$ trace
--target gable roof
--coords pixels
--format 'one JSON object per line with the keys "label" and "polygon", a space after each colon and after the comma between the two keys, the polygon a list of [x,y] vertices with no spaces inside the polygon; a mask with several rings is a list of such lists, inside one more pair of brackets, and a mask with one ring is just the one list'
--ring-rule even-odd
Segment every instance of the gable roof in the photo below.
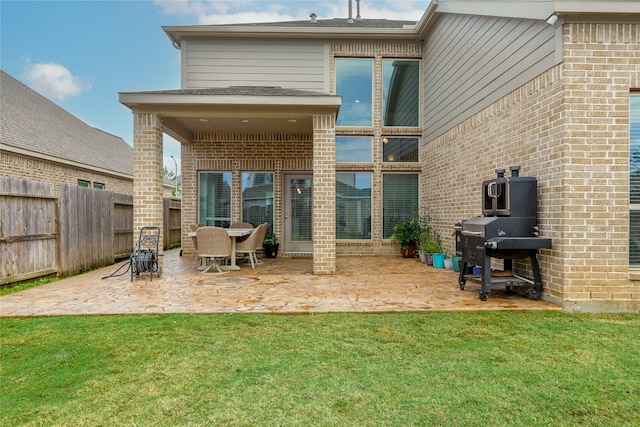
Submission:
{"label": "gable roof", "polygon": [[0,69],[0,124],[1,128],[0,139],[2,149],[51,161],[122,176],[131,179],[133,175],[133,149],[121,138],[102,131],[87,124],[4,72]]}

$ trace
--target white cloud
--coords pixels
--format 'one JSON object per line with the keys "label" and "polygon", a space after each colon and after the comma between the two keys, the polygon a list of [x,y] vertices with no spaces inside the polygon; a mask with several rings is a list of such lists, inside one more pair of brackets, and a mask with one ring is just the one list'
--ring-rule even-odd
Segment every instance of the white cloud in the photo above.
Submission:
{"label": "white cloud", "polygon": [[[165,14],[191,17],[198,25],[210,25],[288,21],[308,19],[311,12],[316,13],[319,19],[348,18],[348,0],[334,1],[294,1],[288,0],[272,1],[260,0],[252,1],[242,0],[230,1],[208,0],[154,0],[154,3],[161,7]],[[366,19],[419,20],[423,14],[428,4],[426,0],[362,0],[360,4],[361,18]],[[357,2],[353,0],[352,5],[352,15],[355,19],[357,11]]]}
{"label": "white cloud", "polygon": [[67,68],[59,64],[51,63],[37,63],[35,64],[28,64],[25,71],[22,76],[26,84],[39,93],[47,97],[59,100],[63,100],[69,97],[76,96],[92,88],[92,83],[85,81],[78,77],[73,76]]}

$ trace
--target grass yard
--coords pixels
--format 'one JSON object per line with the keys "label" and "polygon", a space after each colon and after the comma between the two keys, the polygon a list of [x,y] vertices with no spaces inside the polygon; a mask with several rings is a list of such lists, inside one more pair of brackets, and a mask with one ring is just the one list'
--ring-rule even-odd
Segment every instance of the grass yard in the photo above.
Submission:
{"label": "grass yard", "polygon": [[0,320],[1,367],[0,388],[0,424],[4,426],[198,426],[202,425],[339,426],[640,426],[640,315],[574,315],[545,312],[490,312],[486,313],[441,313],[285,315],[187,315],[37,318]]}

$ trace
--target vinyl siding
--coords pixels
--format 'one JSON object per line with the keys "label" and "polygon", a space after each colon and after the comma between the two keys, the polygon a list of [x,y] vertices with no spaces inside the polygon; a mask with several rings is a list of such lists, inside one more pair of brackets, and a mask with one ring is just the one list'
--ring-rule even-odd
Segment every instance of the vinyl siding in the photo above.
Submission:
{"label": "vinyl siding", "polygon": [[450,14],[443,16],[437,23],[424,45],[424,98],[423,109],[425,130],[424,135],[425,141],[429,141],[451,128],[555,65],[555,28],[541,21]]}
{"label": "vinyl siding", "polygon": [[328,92],[328,75],[329,47],[324,43],[316,43],[284,41],[211,41],[189,40],[183,48],[183,89],[240,86],[279,86],[283,88],[315,91],[320,92]]}

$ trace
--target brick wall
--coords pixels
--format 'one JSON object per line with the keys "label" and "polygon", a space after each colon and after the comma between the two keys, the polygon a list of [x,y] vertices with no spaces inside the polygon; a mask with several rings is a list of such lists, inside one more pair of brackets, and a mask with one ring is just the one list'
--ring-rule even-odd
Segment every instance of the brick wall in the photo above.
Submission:
{"label": "brick wall", "polygon": [[[161,230],[160,241],[163,241],[163,190],[162,173],[163,165],[162,152],[163,134],[161,122],[157,115],[149,113],[134,113],[134,147],[133,151],[134,165],[134,246],[138,241],[140,229],[144,226],[158,226]],[[161,256],[158,263],[162,263]]]}
{"label": "brick wall", "polygon": [[3,150],[0,154],[0,174],[17,178],[44,182],[48,182],[54,184],[55,195],[59,196],[61,184],[77,184],[79,180],[103,184],[105,190],[118,193],[128,194],[132,194],[133,190],[133,180],[100,173],[84,169],[51,162],[35,158],[12,153]]}
{"label": "brick wall", "polygon": [[421,127],[392,127],[382,128],[382,111],[383,105],[382,96],[383,84],[382,77],[383,59],[394,58],[421,59],[422,46],[418,43],[355,42],[349,43],[332,43],[330,54],[332,58],[330,72],[331,90],[335,94],[335,58],[369,58],[373,60],[373,127],[342,127],[336,128],[336,136],[371,136],[373,140],[373,147],[372,152],[373,162],[369,164],[355,163],[341,163],[336,166],[336,172],[372,173],[372,208],[371,241],[337,241],[336,246],[337,255],[400,255],[398,244],[382,237],[383,232],[382,203],[382,174],[388,172],[405,172],[420,173],[423,166],[419,163],[412,164],[391,163],[382,161],[383,144],[382,140],[383,136],[421,137]]}
{"label": "brick wall", "polygon": [[[563,305],[569,310],[604,311],[638,307],[640,285],[632,280],[628,265],[629,155],[629,91],[639,87],[639,60],[638,24],[584,24],[564,24],[564,63],[549,70],[434,140],[423,141],[422,162],[424,167],[421,185],[421,200],[432,209],[437,226],[443,235],[451,235],[456,220],[481,215],[481,181],[495,176],[494,169],[522,165],[521,176],[537,176],[539,190],[539,220],[542,235],[553,238],[553,249],[540,251],[539,258],[546,298]],[[527,270],[527,263],[517,263],[518,268]],[[449,238],[448,249],[453,251],[454,241]]]}

